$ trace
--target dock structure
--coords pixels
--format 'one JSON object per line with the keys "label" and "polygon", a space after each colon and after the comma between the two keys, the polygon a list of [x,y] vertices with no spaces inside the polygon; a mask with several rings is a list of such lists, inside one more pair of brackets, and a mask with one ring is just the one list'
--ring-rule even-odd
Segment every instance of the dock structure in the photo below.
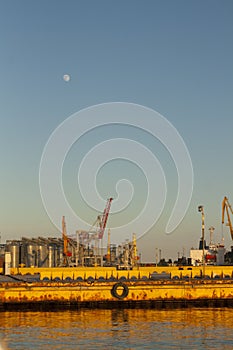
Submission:
{"label": "dock structure", "polygon": [[105,267],[93,268],[30,268],[11,269],[11,275],[0,275],[0,310],[33,308],[46,309],[66,308],[95,307],[111,308],[118,307],[174,307],[201,306],[233,306],[233,268],[228,266],[216,267],[211,266],[205,269],[206,276],[202,275],[202,269],[196,267],[190,268],[166,267],[142,267],[128,271]]}

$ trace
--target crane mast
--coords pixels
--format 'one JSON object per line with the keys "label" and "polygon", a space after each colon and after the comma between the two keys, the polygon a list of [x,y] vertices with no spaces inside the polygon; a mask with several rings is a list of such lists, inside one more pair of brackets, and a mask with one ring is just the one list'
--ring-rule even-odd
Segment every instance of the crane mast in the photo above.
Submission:
{"label": "crane mast", "polygon": [[111,257],[111,232],[109,228],[108,233],[108,237],[107,250],[107,254],[106,259],[108,263],[110,263]]}
{"label": "crane mast", "polygon": [[68,247],[68,240],[66,228],[65,216],[63,216],[62,219],[62,230],[63,246],[63,250],[64,260],[64,264],[67,264]]}
{"label": "crane mast", "polygon": [[228,223],[227,221],[226,225],[229,226],[230,231],[232,239],[233,241],[233,229],[230,217],[230,211],[232,215],[233,214],[233,210],[229,202],[227,197],[225,196],[222,202],[222,224],[224,224],[224,220],[225,212],[226,212]]}

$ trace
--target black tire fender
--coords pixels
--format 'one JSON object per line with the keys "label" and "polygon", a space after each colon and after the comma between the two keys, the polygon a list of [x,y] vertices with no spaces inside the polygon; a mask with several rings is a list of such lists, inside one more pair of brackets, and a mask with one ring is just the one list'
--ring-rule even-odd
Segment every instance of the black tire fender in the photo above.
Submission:
{"label": "black tire fender", "polygon": [[[111,292],[112,296],[117,298],[119,299],[123,299],[128,296],[129,290],[127,285],[121,282],[117,282],[119,283],[114,284],[111,290]],[[124,288],[123,289],[122,293],[119,293],[119,287],[120,289]]]}

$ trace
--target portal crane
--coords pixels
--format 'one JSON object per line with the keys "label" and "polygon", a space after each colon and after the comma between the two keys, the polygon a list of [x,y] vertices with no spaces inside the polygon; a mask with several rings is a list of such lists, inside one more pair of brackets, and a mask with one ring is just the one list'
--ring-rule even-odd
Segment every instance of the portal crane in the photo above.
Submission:
{"label": "portal crane", "polygon": [[227,221],[226,226],[229,226],[230,231],[232,239],[233,241],[233,229],[230,217],[230,211],[232,215],[233,214],[233,210],[229,202],[227,197],[225,196],[222,202],[222,224],[224,224],[224,216],[226,211],[227,217],[228,223]]}
{"label": "portal crane", "polygon": [[[102,215],[98,215],[95,221],[88,232],[83,230],[78,231],[79,237],[82,244],[89,244],[93,239],[102,239],[103,237],[107,222],[110,210],[111,204],[113,198],[109,198],[107,201],[106,206]],[[96,228],[94,231],[94,227]]]}

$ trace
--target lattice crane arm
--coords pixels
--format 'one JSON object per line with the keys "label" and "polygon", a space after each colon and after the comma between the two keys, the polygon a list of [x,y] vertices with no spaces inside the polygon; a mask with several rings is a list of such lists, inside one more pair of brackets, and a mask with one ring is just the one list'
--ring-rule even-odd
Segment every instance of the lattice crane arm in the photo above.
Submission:
{"label": "lattice crane arm", "polygon": [[109,198],[107,201],[107,203],[103,213],[102,219],[100,223],[99,235],[99,239],[102,239],[103,237],[103,236],[106,226],[109,214],[112,200],[113,200],[113,198]]}
{"label": "lattice crane arm", "polygon": [[222,224],[224,224],[224,219],[225,213],[226,211],[227,217],[228,223],[227,221],[226,225],[229,226],[230,231],[232,240],[233,240],[233,227],[231,222],[230,213],[230,211],[232,215],[233,214],[233,210],[229,202],[227,197],[225,196],[222,202]]}

